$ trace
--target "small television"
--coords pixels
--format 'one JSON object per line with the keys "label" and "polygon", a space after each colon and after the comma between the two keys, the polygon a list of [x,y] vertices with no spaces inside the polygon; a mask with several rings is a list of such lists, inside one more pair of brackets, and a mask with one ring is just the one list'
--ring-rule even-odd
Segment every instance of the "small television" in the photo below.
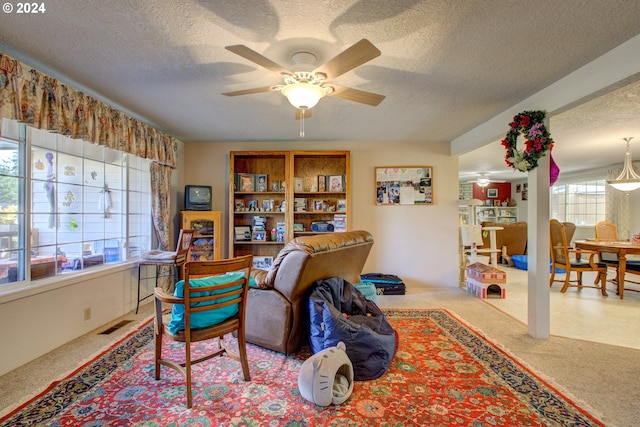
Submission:
{"label": "small television", "polygon": [[212,186],[196,185],[185,185],[185,210],[200,211],[208,211],[212,210]]}

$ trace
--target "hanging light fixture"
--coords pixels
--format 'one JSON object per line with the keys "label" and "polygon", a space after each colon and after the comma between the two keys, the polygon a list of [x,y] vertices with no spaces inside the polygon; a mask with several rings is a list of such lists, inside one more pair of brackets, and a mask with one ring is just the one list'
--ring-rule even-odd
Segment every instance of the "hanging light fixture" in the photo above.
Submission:
{"label": "hanging light fixture", "polygon": [[626,149],[623,169],[620,175],[614,180],[608,180],[607,183],[617,190],[628,192],[633,191],[640,188],[640,176],[633,170],[632,159],[630,148],[630,142],[633,137],[622,138],[626,143]]}
{"label": "hanging light fixture", "polygon": [[485,177],[482,177],[477,179],[476,184],[480,187],[484,188],[485,187],[490,183],[489,179]]}
{"label": "hanging light fixture", "polygon": [[319,100],[327,94],[327,89],[318,85],[306,82],[299,82],[284,86],[281,90],[282,94],[287,97],[292,106],[299,109],[311,109],[317,104]]}

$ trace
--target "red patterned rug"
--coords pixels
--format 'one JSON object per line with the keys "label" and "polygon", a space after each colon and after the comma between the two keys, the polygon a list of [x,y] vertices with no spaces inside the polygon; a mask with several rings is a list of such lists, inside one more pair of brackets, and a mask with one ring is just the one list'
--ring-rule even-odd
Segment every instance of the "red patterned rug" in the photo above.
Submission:
{"label": "red patterned rug", "polygon": [[[307,349],[291,357],[250,345],[248,349],[252,381],[243,381],[239,363],[227,358],[215,358],[194,368],[194,408],[186,409],[184,380],[175,371],[163,368],[161,381],[153,379],[153,339],[152,324],[147,322],[99,356],[0,419],[1,426],[240,426],[518,426],[605,426],[600,421],[446,310],[385,310],[391,323],[400,335],[400,347],[387,373],[375,381],[355,382],[353,395],[340,406],[318,407],[302,398],[297,387],[298,372],[302,363],[309,355]],[[167,344],[170,350],[177,351],[177,343]]]}

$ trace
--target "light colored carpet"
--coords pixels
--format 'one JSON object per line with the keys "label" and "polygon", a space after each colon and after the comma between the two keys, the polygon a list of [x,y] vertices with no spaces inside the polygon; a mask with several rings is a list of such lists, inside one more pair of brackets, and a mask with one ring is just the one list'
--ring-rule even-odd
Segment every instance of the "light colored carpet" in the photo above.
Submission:
{"label": "light colored carpet", "polygon": [[[638,362],[640,358],[640,350],[635,349],[555,336],[545,340],[538,340],[528,336],[526,326],[512,316],[494,308],[491,303],[476,298],[459,288],[439,288],[427,285],[408,284],[407,296],[378,296],[378,305],[383,308],[447,308],[485,334],[490,340],[500,345],[577,401],[603,418],[607,425],[618,426],[635,426],[640,418],[640,386],[638,382]],[[110,335],[105,336],[92,333],[78,339],[18,369],[0,377],[0,408],[5,408],[25,399],[78,366],[92,355],[129,331],[138,322],[133,322]],[[141,320],[151,316],[152,304],[146,304],[138,315],[128,314],[125,319]],[[623,327],[635,326],[632,318]]]}

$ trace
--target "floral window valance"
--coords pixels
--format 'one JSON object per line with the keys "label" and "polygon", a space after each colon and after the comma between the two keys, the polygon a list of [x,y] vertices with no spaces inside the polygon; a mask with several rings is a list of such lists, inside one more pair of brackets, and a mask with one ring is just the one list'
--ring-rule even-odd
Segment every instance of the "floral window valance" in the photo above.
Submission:
{"label": "floral window valance", "polygon": [[0,118],[15,119],[33,127],[44,129],[74,138],[91,142],[155,161],[173,168],[177,167],[177,141],[172,137],[126,114],[52,78],[1,52],[0,53]]}

